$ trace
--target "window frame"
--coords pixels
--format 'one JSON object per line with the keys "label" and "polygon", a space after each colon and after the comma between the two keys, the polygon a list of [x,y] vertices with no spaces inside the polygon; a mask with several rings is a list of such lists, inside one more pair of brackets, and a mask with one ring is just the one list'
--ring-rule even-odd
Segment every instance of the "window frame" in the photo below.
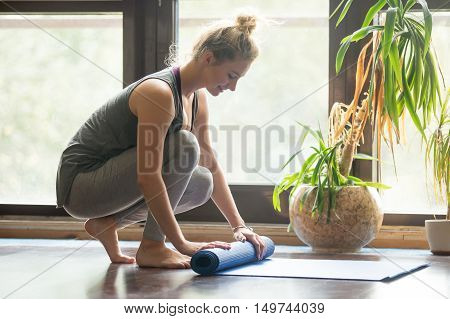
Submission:
{"label": "window frame", "polygon": [[[50,13],[78,13],[123,12],[123,79],[124,87],[147,74],[152,73],[164,67],[164,60],[172,43],[177,41],[178,34],[178,0],[93,0],[25,1],[13,0],[0,3],[0,13],[15,13],[11,6],[18,12],[27,14]],[[335,29],[335,18],[329,20],[329,111],[334,101],[349,101],[353,98],[355,64],[350,61],[356,61],[361,44],[352,45],[348,51],[341,72],[336,76],[334,63],[341,39],[358,28],[364,19],[364,14],[370,6],[366,1],[355,1],[348,13],[347,18]],[[288,193],[282,195],[282,214],[275,213],[272,204],[273,185],[256,185],[250,184],[240,185],[230,184],[230,189],[242,216],[248,223],[263,223],[284,224],[289,223],[288,210]],[[0,204],[0,215],[43,216],[68,216],[63,208],[57,208],[53,205]],[[179,221],[224,222],[224,217],[223,217],[211,199],[205,205],[176,216]],[[406,212],[401,214],[393,213],[385,213],[383,225],[423,226],[425,220],[434,218],[432,214],[410,214]],[[351,173],[363,179],[371,179],[377,171],[369,161],[355,161]],[[360,148],[361,153],[372,154],[372,141],[370,123],[364,131],[365,143]],[[450,1],[443,6],[438,0],[427,0],[430,10],[450,11]],[[329,0],[330,12],[333,12],[341,0]]]}

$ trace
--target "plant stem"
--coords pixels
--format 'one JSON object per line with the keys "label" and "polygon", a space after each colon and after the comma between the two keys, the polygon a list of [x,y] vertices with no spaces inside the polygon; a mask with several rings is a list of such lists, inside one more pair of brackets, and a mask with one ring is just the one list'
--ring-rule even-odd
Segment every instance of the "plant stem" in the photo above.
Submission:
{"label": "plant stem", "polygon": [[346,177],[348,177],[352,166],[353,157],[355,152],[356,145],[356,141],[351,143],[345,144],[344,149],[343,147],[341,158],[339,162],[339,170],[342,175]]}

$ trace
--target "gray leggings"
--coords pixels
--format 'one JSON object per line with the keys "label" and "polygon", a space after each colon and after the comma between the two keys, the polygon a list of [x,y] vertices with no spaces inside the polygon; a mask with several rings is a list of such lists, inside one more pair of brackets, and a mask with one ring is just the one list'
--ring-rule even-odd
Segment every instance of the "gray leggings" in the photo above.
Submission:
{"label": "gray leggings", "polygon": [[[110,159],[102,166],[94,171],[78,174],[74,180],[67,202],[64,206],[65,210],[73,217],[81,219],[98,218],[113,215],[120,229],[134,223],[146,220],[143,238],[158,241],[166,240],[164,234],[149,210],[142,193],[137,182],[137,149],[133,147]],[[174,214],[181,213],[202,205],[210,198],[213,190],[213,178],[211,172],[206,168],[198,165],[200,153],[197,139],[190,131],[182,130],[167,135],[164,147],[164,153],[162,175]]]}

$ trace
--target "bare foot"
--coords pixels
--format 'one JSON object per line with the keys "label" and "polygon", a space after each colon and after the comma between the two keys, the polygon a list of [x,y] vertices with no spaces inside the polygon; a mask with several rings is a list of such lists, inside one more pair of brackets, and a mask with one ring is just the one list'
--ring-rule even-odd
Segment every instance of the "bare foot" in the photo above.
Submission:
{"label": "bare foot", "polygon": [[119,245],[117,231],[117,226],[113,217],[111,216],[107,216],[100,218],[90,219],[85,222],[85,230],[93,237],[99,240],[102,244],[106,250],[109,256],[112,263],[135,263],[135,258],[124,255],[121,251]]}
{"label": "bare foot", "polygon": [[182,254],[167,247],[166,247],[164,242],[160,242],[143,239],[139,248],[137,252],[136,258],[137,264],[141,267],[169,268],[176,269],[185,269],[190,268],[190,257]]}

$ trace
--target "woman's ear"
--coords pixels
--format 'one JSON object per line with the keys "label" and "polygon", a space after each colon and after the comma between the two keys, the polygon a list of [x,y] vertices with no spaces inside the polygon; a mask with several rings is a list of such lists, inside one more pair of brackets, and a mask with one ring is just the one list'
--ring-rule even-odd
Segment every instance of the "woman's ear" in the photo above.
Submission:
{"label": "woman's ear", "polygon": [[214,55],[211,51],[206,51],[203,55],[203,60],[206,65],[210,65],[214,64],[215,60]]}

